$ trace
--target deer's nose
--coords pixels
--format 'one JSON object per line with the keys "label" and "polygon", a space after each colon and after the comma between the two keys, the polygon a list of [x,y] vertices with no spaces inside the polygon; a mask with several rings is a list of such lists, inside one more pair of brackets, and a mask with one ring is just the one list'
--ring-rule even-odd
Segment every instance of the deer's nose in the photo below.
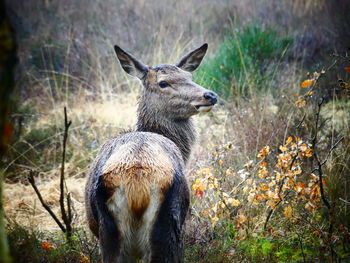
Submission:
{"label": "deer's nose", "polygon": [[216,104],[217,100],[217,96],[214,92],[208,91],[210,92],[205,92],[203,96],[204,96],[205,99],[209,101],[212,105]]}

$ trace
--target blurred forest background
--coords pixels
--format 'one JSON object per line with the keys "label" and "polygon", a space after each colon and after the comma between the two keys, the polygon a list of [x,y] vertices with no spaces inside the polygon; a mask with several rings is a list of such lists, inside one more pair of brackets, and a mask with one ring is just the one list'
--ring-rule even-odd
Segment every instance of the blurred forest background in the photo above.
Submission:
{"label": "blurred forest background", "polygon": [[[194,117],[198,127],[199,139],[187,172],[188,181],[191,188],[191,210],[186,225],[186,241],[185,262],[350,262],[350,102],[349,98],[350,88],[350,4],[348,0],[178,0],[150,1],[140,0],[26,0],[7,0],[7,13],[16,33],[18,61],[9,117],[12,124],[12,137],[2,167],[6,230],[13,262],[100,262],[98,245],[89,232],[85,220],[83,191],[89,167],[102,143],[124,129],[132,129],[135,123],[137,99],[141,86],[139,81],[126,75],[116,59],[112,45],[117,44],[148,64],[173,63],[187,51],[205,42],[209,43],[209,50],[201,66],[194,74],[195,81],[219,94],[219,104],[212,112]],[[65,188],[70,209],[72,233],[68,239],[40,202],[32,186],[34,180],[45,202],[61,221],[60,192],[60,179],[62,168],[62,153],[64,144],[66,149],[64,162]],[[66,145],[62,140],[64,133],[64,106],[71,121]]]}

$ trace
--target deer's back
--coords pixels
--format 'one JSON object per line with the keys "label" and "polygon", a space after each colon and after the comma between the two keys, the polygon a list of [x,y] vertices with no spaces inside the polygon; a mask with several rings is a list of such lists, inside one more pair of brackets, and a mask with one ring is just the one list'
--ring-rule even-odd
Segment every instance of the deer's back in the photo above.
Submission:
{"label": "deer's back", "polygon": [[[150,249],[150,238],[153,227],[162,204],[166,198],[167,192],[175,180],[179,181],[179,178],[175,178],[178,170],[183,170],[183,161],[179,150],[173,142],[165,137],[154,133],[144,132],[128,132],[106,142],[102,148],[93,166],[87,188],[87,204],[90,226],[97,236],[98,234],[98,213],[99,207],[95,200],[99,200],[99,204],[103,204],[114,219],[118,229],[125,250],[133,254],[143,254]],[[185,180],[184,176],[180,180]]]}

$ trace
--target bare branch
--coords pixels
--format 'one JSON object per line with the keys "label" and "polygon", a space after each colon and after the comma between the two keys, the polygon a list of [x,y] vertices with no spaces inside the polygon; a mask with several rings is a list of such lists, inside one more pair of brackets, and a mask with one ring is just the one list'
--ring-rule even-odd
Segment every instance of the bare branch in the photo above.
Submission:
{"label": "bare branch", "polygon": [[[67,232],[70,236],[72,229],[70,219],[67,213],[64,202],[65,196],[64,190],[65,184],[65,166],[66,150],[66,146],[68,135],[68,131],[72,121],[68,121],[67,112],[66,107],[64,107],[64,128],[63,141],[62,158],[61,163],[60,184],[60,201],[59,199],[62,218],[65,224],[67,229]],[[68,205],[68,213],[70,209],[70,204],[66,204]]]}
{"label": "bare branch", "polygon": [[71,197],[71,193],[68,193],[67,196],[67,203],[68,215],[68,219],[70,225],[72,222],[72,206]]}
{"label": "bare branch", "polygon": [[344,202],[348,205],[350,205],[350,202],[344,199],[340,198],[339,199],[339,200]]}
{"label": "bare branch", "polygon": [[55,214],[51,209],[45,202],[41,194],[36,185],[34,177],[35,172],[32,170],[30,170],[28,178],[29,183],[30,183],[37,195],[42,205],[47,211],[51,216],[63,232],[66,233],[67,230],[66,229],[60,221]]}

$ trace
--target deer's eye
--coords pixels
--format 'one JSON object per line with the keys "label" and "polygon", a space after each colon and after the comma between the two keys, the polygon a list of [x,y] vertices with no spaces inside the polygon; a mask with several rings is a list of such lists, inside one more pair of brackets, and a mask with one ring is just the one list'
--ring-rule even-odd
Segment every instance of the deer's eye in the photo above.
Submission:
{"label": "deer's eye", "polygon": [[160,83],[159,81],[159,85],[161,88],[165,88],[171,85],[169,83],[165,81],[161,81]]}

